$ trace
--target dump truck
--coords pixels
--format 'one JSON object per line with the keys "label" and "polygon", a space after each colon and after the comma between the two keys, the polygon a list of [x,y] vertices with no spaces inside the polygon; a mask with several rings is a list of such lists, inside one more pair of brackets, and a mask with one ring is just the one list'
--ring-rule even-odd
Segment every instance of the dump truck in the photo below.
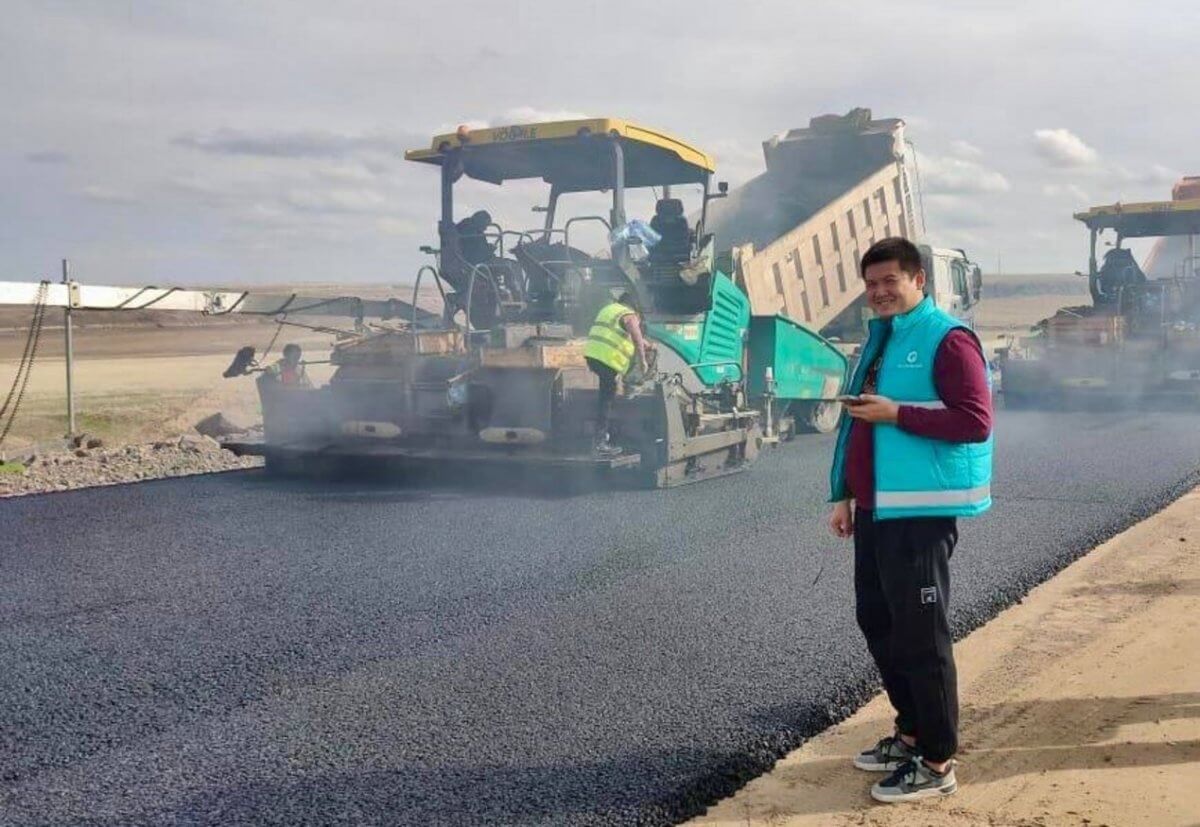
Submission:
{"label": "dump truck", "polygon": [[[1006,408],[1106,407],[1178,400],[1191,406],[1200,401],[1200,272],[1197,262],[1196,237],[1200,232],[1200,188],[1187,179],[1176,186],[1172,201],[1098,205],[1073,216],[1089,229],[1090,249],[1087,275],[1091,304],[1063,308],[1033,327],[1030,335],[1018,338],[1000,352],[1001,387]],[[1158,277],[1149,277],[1125,243],[1128,239],[1158,238],[1147,268],[1152,266]],[[1099,247],[1107,232],[1115,235],[1107,250],[1100,256]]]}
{"label": "dump truck", "polygon": [[[962,250],[934,247],[922,241],[910,180],[908,147],[901,118],[873,119],[869,109],[857,108],[844,115],[825,115],[812,118],[807,128],[794,129],[768,139],[762,146],[766,170],[713,206],[708,225],[730,252],[730,268],[735,282],[747,293],[754,316],[780,315],[845,346],[849,353],[864,339],[869,312],[858,267],[860,257],[874,241],[898,235],[918,243],[927,274],[926,291],[941,308],[971,324],[982,292],[981,270]],[[827,398],[797,401],[778,407],[776,428],[789,428],[789,409],[796,426],[824,433],[836,427],[841,406]],[[750,375],[751,394],[768,381],[762,376]],[[776,375],[774,379],[786,396],[786,382]]]}
{"label": "dump truck", "polygon": [[[459,131],[434,137],[430,146],[406,152],[406,159],[433,167],[440,176],[438,246],[425,248],[435,261],[417,275],[413,305],[423,284],[439,291],[444,309],[438,324],[414,323],[337,342],[330,358],[337,369],[328,385],[312,389],[260,382],[266,436],[261,448],[269,468],[290,473],[346,462],[466,468],[492,465],[535,474],[553,469],[628,474],[656,487],[669,487],[741,470],[754,459],[763,440],[763,409],[835,396],[845,382],[847,358],[816,332],[779,312],[754,313],[746,290],[716,264],[716,241],[706,227],[709,205],[726,195],[723,183],[713,188],[714,163],[709,155],[682,140],[628,121],[608,117]],[[582,355],[587,331],[600,308],[625,291],[633,295],[658,356],[650,375],[630,377],[613,408],[610,430],[622,454],[602,457],[591,450],[599,388]],[[535,228],[499,226],[485,209],[456,216],[457,186],[463,179],[502,187],[508,182],[542,182],[542,201],[531,206],[545,218]],[[627,193],[654,192],[653,215],[647,226],[627,218]],[[585,229],[599,230],[608,245],[598,254],[588,253]],[[571,212],[571,203],[594,204],[598,195],[606,199],[603,212]],[[774,386],[751,387],[748,376],[775,376]],[[693,195],[696,217],[690,221],[683,197]]]}

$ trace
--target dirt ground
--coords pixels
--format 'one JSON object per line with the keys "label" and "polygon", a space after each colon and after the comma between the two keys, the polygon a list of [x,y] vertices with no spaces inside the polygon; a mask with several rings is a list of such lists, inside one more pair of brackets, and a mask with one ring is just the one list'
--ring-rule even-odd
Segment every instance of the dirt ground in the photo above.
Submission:
{"label": "dirt ground", "polygon": [[[248,425],[262,419],[253,378],[224,379],[221,375],[239,346],[253,343],[261,354],[274,332],[274,325],[225,325],[166,328],[122,329],[85,329],[75,338],[76,359],[74,373],[77,430],[96,436],[113,445],[150,441],[189,430],[196,421],[218,410]],[[4,447],[11,450],[63,436],[67,429],[64,358],[58,329],[33,368],[18,418]],[[273,349],[273,360],[285,342],[297,342],[305,349],[305,359],[328,359],[329,337],[307,331],[284,330]],[[0,391],[5,394],[17,370],[21,342],[8,335],[0,340]],[[325,381],[330,372],[328,365],[313,365],[308,369],[314,380]]]}
{"label": "dirt ground", "polygon": [[1081,305],[1090,303],[1086,279],[1070,274],[1049,274],[1045,275],[1019,275],[995,277],[985,282],[984,300],[978,306],[976,316],[976,329],[982,339],[993,348],[1001,344],[1002,338],[1027,333],[1031,325],[1052,314],[1060,307]]}
{"label": "dirt ground", "polygon": [[[210,317],[201,313],[152,311],[76,311],[73,320],[77,430],[102,438],[109,446],[152,441],[187,432],[196,421],[219,410],[246,425],[262,419],[253,378],[224,379],[221,375],[240,346],[253,345],[261,358],[278,329],[274,319],[248,316]],[[17,420],[2,449],[17,454],[27,446],[58,439],[67,431],[63,315],[57,308],[47,314],[34,367]],[[5,396],[16,374],[32,312],[28,307],[0,307],[0,399]],[[306,360],[327,360],[333,336],[287,325],[280,330],[267,362],[278,358],[283,345],[292,341],[303,346]],[[309,295],[330,296],[351,293],[367,298],[411,298],[411,286],[367,285],[305,285],[297,289]],[[292,321],[349,330],[353,321],[345,318],[295,317]],[[332,372],[327,365],[314,364],[307,369],[314,381],[324,382]],[[423,289],[422,305],[436,311],[440,305],[436,291]],[[266,285],[261,291],[288,294],[293,288]]]}
{"label": "dirt ground", "polygon": [[774,770],[692,823],[699,825],[802,827],[806,825],[898,825],[1021,827],[1069,825],[1200,825],[1200,601],[1200,492],[1196,491],[1092,552],[956,646],[962,706],[962,749],[957,770],[959,793],[941,801],[879,806],[870,799],[868,787],[880,777],[853,768],[852,755],[890,732],[892,713],[883,695],[779,762]]}

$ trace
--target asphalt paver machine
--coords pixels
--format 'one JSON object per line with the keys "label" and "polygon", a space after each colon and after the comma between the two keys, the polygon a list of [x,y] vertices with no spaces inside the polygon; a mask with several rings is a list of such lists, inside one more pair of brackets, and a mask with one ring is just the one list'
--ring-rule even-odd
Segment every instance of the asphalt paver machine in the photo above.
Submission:
{"label": "asphalt paver machine", "polygon": [[[1000,351],[1001,385],[1007,407],[1098,407],[1178,400],[1190,405],[1200,402],[1200,275],[1195,238],[1200,232],[1200,198],[1191,197],[1172,201],[1116,204],[1095,207],[1074,216],[1088,227],[1090,238],[1088,282],[1092,305],[1063,308],[1034,327],[1032,335],[1020,338]],[[1161,277],[1149,278],[1125,244],[1126,240],[1154,237],[1178,252],[1170,262],[1158,261]],[[1106,233],[1116,234],[1107,251],[1099,255]]]}
{"label": "asphalt paver machine", "polygon": [[[800,361],[813,368],[803,392],[816,396],[836,392],[844,378],[846,360],[832,345],[801,325],[771,327],[770,338],[752,342],[750,299],[715,264],[715,241],[704,227],[709,201],[723,196],[725,186],[711,187],[714,165],[707,153],[661,132],[618,119],[586,119],[482,129],[465,129],[435,137],[429,147],[406,152],[407,160],[430,165],[439,171],[441,211],[434,265],[422,269],[414,289],[414,307],[422,287],[438,289],[445,309],[438,325],[420,321],[337,343],[331,358],[337,369],[327,386],[310,389],[261,382],[267,465],[284,471],[321,469],[328,462],[418,463],[469,469],[487,463],[526,472],[555,467],[629,473],[656,487],[673,486],[739,470],[755,458],[761,439],[761,413],[745,393],[749,371],[795,373],[770,360]],[[623,452],[614,458],[593,456],[597,384],[582,355],[588,328],[600,308],[627,290],[635,297],[658,356],[651,374],[626,381],[612,411],[611,432]],[[463,180],[497,185],[520,180],[544,184],[541,225],[531,229],[504,228],[478,212],[455,221],[456,194]],[[651,247],[627,218],[627,195],[635,190],[655,195]],[[602,193],[607,207],[601,214],[567,216],[562,202],[579,193]],[[691,221],[672,187],[699,191],[699,216]],[[580,239],[586,226],[603,232],[607,248],[593,254]]]}

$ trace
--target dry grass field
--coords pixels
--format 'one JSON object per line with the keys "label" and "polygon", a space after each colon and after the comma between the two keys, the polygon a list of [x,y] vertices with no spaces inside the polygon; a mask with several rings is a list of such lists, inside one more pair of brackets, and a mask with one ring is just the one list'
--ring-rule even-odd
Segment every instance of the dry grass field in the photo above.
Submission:
{"label": "dry grass field", "polygon": [[1072,274],[1047,274],[1043,275],[1017,275],[993,277],[985,282],[984,300],[978,309],[977,326],[981,334],[986,338],[1008,333],[1020,333],[1028,329],[1030,325],[1051,314],[1059,307],[1090,303],[1086,279]]}
{"label": "dry grass field", "polygon": [[[261,417],[253,378],[224,379],[221,375],[240,346],[253,345],[261,356],[278,329],[273,318],[242,316],[214,318],[197,313],[154,311],[76,311],[73,316],[77,429],[114,445],[150,441],[183,432],[209,413],[221,411],[249,425]],[[37,357],[19,414],[3,449],[14,453],[29,445],[57,439],[67,432],[63,315],[58,309],[47,311]],[[32,308],[0,308],[0,399],[9,392],[26,339]],[[287,325],[281,329],[268,359],[277,359],[284,344],[292,341],[303,346],[306,360],[327,359],[332,336]],[[367,298],[411,298],[411,286],[354,285],[352,293]],[[352,290],[333,285],[305,285],[300,288],[262,287],[263,292],[285,292],[294,289],[321,296],[342,295]],[[292,321],[350,329],[350,319],[303,317]],[[330,371],[327,365],[313,365],[308,370],[315,381],[327,381]],[[436,303],[436,294],[421,303]]]}

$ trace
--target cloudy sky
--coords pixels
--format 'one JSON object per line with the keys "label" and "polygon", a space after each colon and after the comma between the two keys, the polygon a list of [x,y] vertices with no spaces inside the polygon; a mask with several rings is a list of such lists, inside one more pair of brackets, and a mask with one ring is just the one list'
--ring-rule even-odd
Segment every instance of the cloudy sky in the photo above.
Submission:
{"label": "cloudy sky", "polygon": [[6,115],[0,135],[0,278],[23,279],[56,274],[60,257],[72,258],[78,277],[98,283],[219,284],[307,281],[407,281],[422,261],[418,246],[432,242],[437,208],[437,175],[401,159],[403,149],[427,144],[433,132],[464,122],[497,124],[571,113],[627,117],[679,134],[714,153],[723,177],[736,184],[761,170],[760,141],[818,114],[869,105],[877,116],[904,116],[919,153],[930,237],[940,244],[965,247],[991,271],[1072,271],[1085,264],[1085,233],[1069,214],[1091,203],[1163,198],[1181,173],[1200,174],[1199,2],[920,2],[572,2],[568,0],[438,3],[208,0],[201,2],[5,0],[0,28],[0,105]]}

